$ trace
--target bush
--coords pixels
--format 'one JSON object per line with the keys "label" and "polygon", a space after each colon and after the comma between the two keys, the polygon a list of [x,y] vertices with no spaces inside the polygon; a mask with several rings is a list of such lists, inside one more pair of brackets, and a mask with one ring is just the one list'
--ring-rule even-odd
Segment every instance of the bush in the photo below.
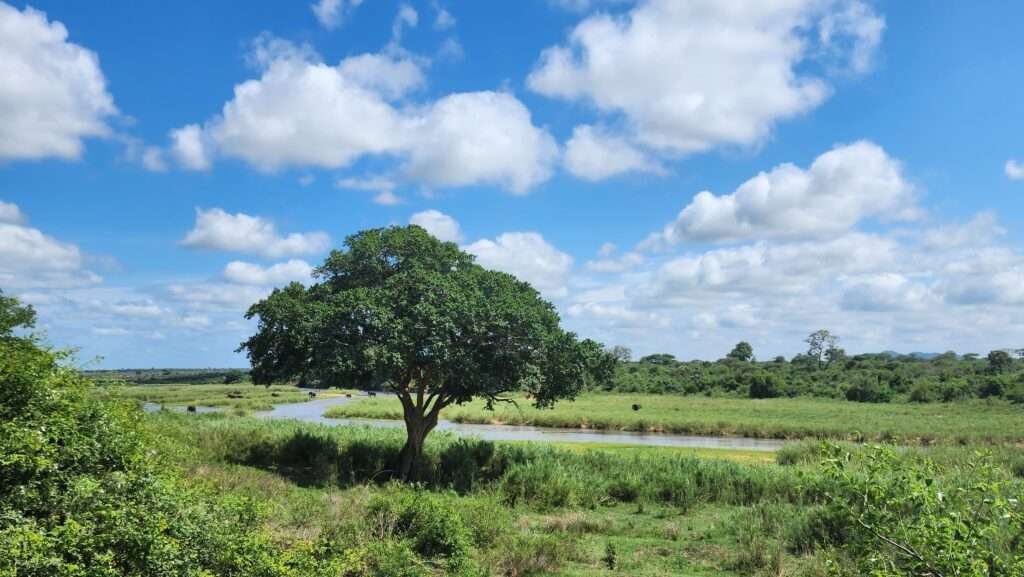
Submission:
{"label": "bush", "polygon": [[1016,576],[1024,574],[1024,557],[1017,542],[1024,530],[1024,509],[1014,493],[1018,489],[988,456],[981,456],[962,465],[956,476],[941,478],[934,462],[922,458],[899,458],[894,448],[872,447],[860,460],[840,447],[832,446],[824,463],[827,477],[834,483],[827,513],[831,533],[841,533],[844,553],[856,563],[857,567],[844,567],[846,574],[885,577],[912,575]]}
{"label": "bush", "polygon": [[753,375],[750,380],[749,389],[749,397],[757,399],[774,398],[781,395],[781,388],[780,380],[775,375],[764,372],[760,372]]}
{"label": "bush", "polygon": [[846,399],[850,401],[872,403],[886,403],[891,400],[893,393],[888,386],[868,377],[860,380],[852,385],[846,390],[845,395]]}

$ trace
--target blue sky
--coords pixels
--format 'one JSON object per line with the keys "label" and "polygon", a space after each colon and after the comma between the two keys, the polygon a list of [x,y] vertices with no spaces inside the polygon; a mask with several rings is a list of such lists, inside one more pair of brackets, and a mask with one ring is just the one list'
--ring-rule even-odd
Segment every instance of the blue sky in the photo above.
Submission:
{"label": "blue sky", "polygon": [[476,254],[481,263],[528,279],[559,307],[566,325],[586,336],[646,353],[670,352],[684,358],[719,358],[739,339],[750,340],[761,358],[800,351],[803,336],[821,327],[835,331],[849,351],[978,350],[1024,346],[1024,139],[1024,78],[1020,75],[1022,5],[1013,2],[920,4],[858,0],[775,0],[759,3],[668,0],[540,0],[517,2],[328,0],[315,3],[254,2],[241,11],[229,3],[104,2],[0,4],[0,151],[0,289],[33,303],[51,342],[80,349],[79,360],[103,367],[242,366],[234,348],[253,328],[241,317],[249,303],[289,280],[309,281],[309,269],[357,229],[414,222]]}

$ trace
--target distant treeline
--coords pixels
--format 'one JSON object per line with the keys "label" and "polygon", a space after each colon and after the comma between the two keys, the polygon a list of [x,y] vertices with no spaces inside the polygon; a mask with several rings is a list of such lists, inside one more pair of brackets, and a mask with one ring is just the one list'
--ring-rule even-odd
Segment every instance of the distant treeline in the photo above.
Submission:
{"label": "distant treeline", "polygon": [[151,369],[92,370],[84,372],[87,377],[98,383],[121,382],[136,384],[213,384],[222,383],[227,384],[249,382],[248,370],[221,368],[185,369],[175,368]]}
{"label": "distant treeline", "polygon": [[902,355],[891,353],[848,355],[838,345],[838,338],[825,331],[819,331],[808,337],[809,351],[789,359],[779,357],[766,361],[756,360],[752,346],[745,342],[738,343],[726,357],[717,361],[679,361],[671,354],[652,354],[633,362],[627,349],[618,346],[609,351],[620,360],[615,377],[606,388],[611,391],[763,398],[786,397],[814,397],[846,399],[851,401],[881,403],[898,401],[921,402],[950,402],[973,398],[1003,398],[1016,403],[1024,403],[1024,350],[996,350],[983,357],[975,354],[958,355],[954,353]]}

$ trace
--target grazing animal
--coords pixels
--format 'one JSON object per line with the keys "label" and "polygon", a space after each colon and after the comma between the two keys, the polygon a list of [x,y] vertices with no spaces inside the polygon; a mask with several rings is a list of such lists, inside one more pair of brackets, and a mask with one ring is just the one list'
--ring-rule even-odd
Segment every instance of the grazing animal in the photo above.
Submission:
{"label": "grazing animal", "polygon": [[273,397],[278,397],[281,395],[277,392],[272,392],[271,395]]}
{"label": "grazing animal", "polygon": [[192,405],[188,405],[186,410],[187,410],[188,413],[196,413],[197,411],[196,406]]}
{"label": "grazing animal", "polygon": [[309,398],[312,399],[316,397],[318,395],[314,392],[310,391],[308,394]]}
{"label": "grazing animal", "polygon": [[641,409],[641,405],[639,404],[633,404],[632,406],[632,410],[637,411],[638,411]]}
{"label": "grazing animal", "polygon": [[347,398],[352,398],[352,394],[350,393],[346,393],[345,396]]}
{"label": "grazing animal", "polygon": [[369,397],[376,397],[376,392],[372,391],[368,391],[368,393],[367,393]]}

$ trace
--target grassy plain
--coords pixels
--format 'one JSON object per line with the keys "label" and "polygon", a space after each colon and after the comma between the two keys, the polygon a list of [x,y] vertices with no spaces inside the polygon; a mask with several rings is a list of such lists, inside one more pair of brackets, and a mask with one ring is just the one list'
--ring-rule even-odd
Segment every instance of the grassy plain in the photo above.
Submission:
{"label": "grassy plain", "polygon": [[[517,405],[499,404],[494,411],[487,411],[482,402],[445,408],[441,417],[455,422],[496,423],[589,429],[661,432],[701,435],[719,435],[787,439],[813,438],[858,441],[892,441],[917,444],[940,443],[973,443],[994,444],[1024,442],[1024,408],[1000,400],[921,404],[907,403],[875,404],[813,398],[749,399],[664,395],[589,393],[571,402],[561,402],[552,409],[534,409],[526,397],[516,397]],[[401,406],[395,398],[379,397],[330,408],[325,416],[394,419],[401,418]]]}
{"label": "grassy plain", "polygon": [[[229,411],[245,411],[268,410],[275,404],[300,402],[308,400],[308,392],[292,386],[256,386],[251,384],[242,383],[229,385],[221,384],[151,385],[118,386],[114,385],[100,387],[96,390],[113,397],[174,406],[197,406],[222,407]],[[317,392],[318,396],[341,396],[345,391],[335,389]],[[236,398],[229,397],[229,394],[235,394]]]}
{"label": "grassy plain", "polygon": [[[404,486],[390,481],[404,432],[358,427],[335,427],[224,416],[160,413],[148,416],[147,423],[161,440],[161,453],[198,483],[210,484],[218,493],[255,500],[267,511],[263,521],[277,542],[293,544],[374,537],[380,502],[431,499],[456,514],[472,538],[472,558],[492,576],[685,575],[712,577],[763,575],[817,576],[828,574],[827,559],[843,561],[843,551],[832,544],[829,531],[837,531],[828,508],[833,487],[822,471],[820,448],[811,441],[780,451],[779,463],[739,463],[693,455],[671,448],[553,446],[530,443],[485,443],[434,432],[428,440],[425,465],[419,486]],[[902,448],[901,463],[928,456],[939,462],[935,483],[942,491],[950,483],[963,483],[961,464],[973,458],[973,447]],[[996,452],[996,460],[1020,494],[1022,468],[1016,450]]]}

